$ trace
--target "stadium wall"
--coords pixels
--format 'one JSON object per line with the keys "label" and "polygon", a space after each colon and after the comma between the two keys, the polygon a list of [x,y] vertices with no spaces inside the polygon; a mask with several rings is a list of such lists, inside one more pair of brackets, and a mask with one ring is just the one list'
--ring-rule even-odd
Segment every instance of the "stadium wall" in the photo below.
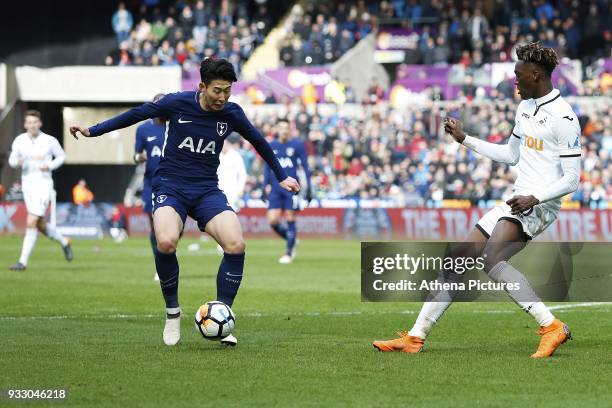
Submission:
{"label": "stadium wall", "polygon": [[181,70],[180,66],[158,67],[153,69],[149,67],[105,67],[75,66],[51,68],[46,69],[26,66],[16,68],[16,77],[19,90],[19,97],[22,101],[45,102],[107,102],[111,103],[134,102],[141,102],[151,100],[154,95],[161,92],[166,93],[175,92],[181,89]]}
{"label": "stadium wall", "polygon": [[[310,208],[301,212],[297,221],[297,227],[301,237],[340,239],[415,240],[430,241],[462,240],[487,210],[479,208],[456,209],[396,208]],[[562,210],[557,220],[536,240],[556,242],[612,242],[612,210],[601,210],[581,209],[577,210]],[[58,204],[57,222],[59,229],[70,235],[80,235],[94,238],[100,236],[105,230],[104,220],[109,217],[113,204],[103,203],[79,208],[71,204]],[[250,237],[271,237],[275,236],[266,219],[266,208],[244,208],[238,214],[244,233]],[[0,234],[21,234],[25,227],[26,210],[23,203],[0,203]],[[128,208],[119,206],[125,217],[130,236],[146,236],[149,231],[148,215],[139,207]],[[184,234],[197,237],[200,233],[194,220],[189,218],[186,223]]]}

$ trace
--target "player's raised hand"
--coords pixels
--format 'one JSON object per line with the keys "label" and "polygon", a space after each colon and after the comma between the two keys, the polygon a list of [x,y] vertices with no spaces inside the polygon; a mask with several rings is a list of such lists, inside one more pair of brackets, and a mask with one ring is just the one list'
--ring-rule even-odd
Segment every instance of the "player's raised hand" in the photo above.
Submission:
{"label": "player's raised hand", "polygon": [[443,122],[445,132],[449,133],[458,143],[462,143],[465,139],[465,135],[462,129],[462,123],[458,120],[450,117],[446,117]]}
{"label": "player's raised hand", "polygon": [[292,177],[288,177],[279,183],[281,187],[290,192],[294,193],[298,193],[300,190],[300,186],[298,182],[293,178]]}
{"label": "player's raised hand", "polygon": [[531,209],[535,205],[539,204],[539,200],[532,195],[526,196],[518,195],[513,197],[506,202],[511,208],[511,213],[514,215],[521,214]]}
{"label": "player's raised hand", "polygon": [[78,140],[78,133],[81,133],[84,137],[89,137],[90,135],[89,129],[86,127],[82,127],[78,125],[71,125],[69,129],[70,132],[73,137]]}

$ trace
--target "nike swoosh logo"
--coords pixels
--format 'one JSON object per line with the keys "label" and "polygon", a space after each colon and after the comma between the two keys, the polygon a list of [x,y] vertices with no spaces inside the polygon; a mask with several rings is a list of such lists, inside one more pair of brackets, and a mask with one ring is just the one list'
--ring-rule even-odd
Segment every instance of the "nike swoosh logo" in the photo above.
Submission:
{"label": "nike swoosh logo", "polygon": [[226,272],[226,275],[232,277],[241,277],[244,275],[235,274],[229,273],[231,272]]}
{"label": "nike swoosh logo", "polygon": [[183,124],[188,123],[192,123],[192,121],[182,120],[182,118],[179,118],[178,121],[178,123]]}
{"label": "nike swoosh logo", "polygon": [[573,118],[569,117],[570,116],[565,116],[562,118],[569,120],[569,121],[573,121]]}
{"label": "nike swoosh logo", "polygon": [[158,138],[155,136],[151,137],[147,137],[147,140],[148,142],[156,140]]}

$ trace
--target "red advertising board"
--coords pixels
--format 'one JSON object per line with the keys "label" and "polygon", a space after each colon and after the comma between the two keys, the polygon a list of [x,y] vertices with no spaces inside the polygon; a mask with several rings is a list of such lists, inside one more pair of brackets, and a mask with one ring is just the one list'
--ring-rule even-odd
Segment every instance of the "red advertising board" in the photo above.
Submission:
{"label": "red advertising board", "polygon": [[[411,240],[462,240],[487,210],[478,208],[460,209],[396,208],[309,208],[299,214],[297,228],[300,236],[321,238]],[[577,242],[612,241],[612,210],[599,210],[581,209],[579,210],[561,210],[558,219],[537,239],[548,241],[573,241]],[[267,222],[265,208],[244,208],[238,214],[245,235],[252,237],[274,235]],[[25,226],[26,211],[23,203],[0,203],[0,234],[15,233],[22,233]],[[125,216],[130,235],[148,235],[149,227],[148,215],[143,212],[141,207],[121,208]],[[195,221],[188,219],[184,233],[193,235],[199,233]]]}

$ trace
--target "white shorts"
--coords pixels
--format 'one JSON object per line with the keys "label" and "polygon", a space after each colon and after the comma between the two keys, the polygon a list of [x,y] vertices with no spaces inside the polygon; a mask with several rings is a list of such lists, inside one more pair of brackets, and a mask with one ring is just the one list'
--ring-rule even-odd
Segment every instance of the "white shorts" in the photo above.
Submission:
{"label": "white shorts", "polygon": [[28,213],[41,217],[45,215],[48,206],[50,201],[53,190],[53,183],[24,183],[22,189],[25,203]]}
{"label": "white shorts", "polygon": [[511,207],[504,203],[488,211],[478,222],[476,226],[489,239],[498,221],[504,219],[521,224],[523,232],[527,239],[532,239],[541,233],[551,224],[556,220],[559,211],[557,207],[544,204],[540,204],[533,207],[532,210],[524,214],[515,215],[511,214]]}

